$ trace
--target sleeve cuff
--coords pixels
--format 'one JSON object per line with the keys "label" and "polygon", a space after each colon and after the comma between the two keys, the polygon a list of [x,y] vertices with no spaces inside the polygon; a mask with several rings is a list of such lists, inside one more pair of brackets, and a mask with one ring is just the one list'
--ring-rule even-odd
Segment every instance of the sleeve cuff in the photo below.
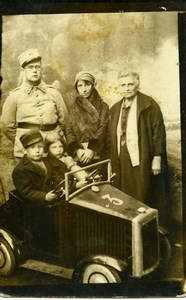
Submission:
{"label": "sleeve cuff", "polygon": [[81,148],[83,149],[83,146],[77,142],[75,141],[73,142],[72,143],[68,145],[68,154],[72,156],[75,156],[77,150]]}
{"label": "sleeve cuff", "polygon": [[93,139],[89,141],[88,148],[96,152],[96,153],[99,152],[100,143],[99,142],[97,139]]}

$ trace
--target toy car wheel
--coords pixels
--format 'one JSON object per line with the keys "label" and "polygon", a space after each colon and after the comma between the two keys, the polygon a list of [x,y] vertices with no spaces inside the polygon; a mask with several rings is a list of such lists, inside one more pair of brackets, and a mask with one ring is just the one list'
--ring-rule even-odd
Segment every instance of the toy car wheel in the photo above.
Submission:
{"label": "toy car wheel", "polygon": [[0,275],[5,275],[7,276],[12,274],[15,268],[15,257],[13,252],[10,246],[6,240],[2,238],[0,238]]}
{"label": "toy car wheel", "polygon": [[163,264],[164,264],[168,263],[171,257],[172,253],[171,245],[168,239],[165,235],[160,232],[159,231],[159,235],[160,249],[160,256],[162,260]]}
{"label": "toy car wheel", "polygon": [[117,271],[111,267],[98,264],[94,263],[96,264],[91,264],[85,267],[82,273],[81,279],[81,283],[86,284],[96,284],[103,283],[101,284],[108,283],[120,283],[121,281],[120,277]]}

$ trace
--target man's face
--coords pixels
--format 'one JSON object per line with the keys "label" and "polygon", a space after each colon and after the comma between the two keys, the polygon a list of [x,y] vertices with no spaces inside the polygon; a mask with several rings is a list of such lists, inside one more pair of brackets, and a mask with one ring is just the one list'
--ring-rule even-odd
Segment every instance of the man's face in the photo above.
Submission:
{"label": "man's face", "polygon": [[24,75],[25,73],[25,78],[27,83],[35,84],[40,81],[42,72],[41,62],[39,59],[38,61],[34,61],[27,64],[23,69]]}
{"label": "man's face", "polygon": [[38,141],[40,142],[37,142],[32,145],[31,145],[25,149],[26,151],[27,156],[30,160],[37,161],[41,159],[43,154],[44,150],[43,142],[42,141]]}
{"label": "man's face", "polygon": [[130,75],[125,77],[119,78],[119,84],[122,92],[125,98],[129,99],[134,98],[137,93],[139,85],[139,83],[137,79],[134,76]]}
{"label": "man's face", "polygon": [[81,96],[86,97],[86,98],[90,96],[91,95],[94,88],[93,84],[91,82],[84,80],[79,80],[77,83],[77,89],[80,95]]}

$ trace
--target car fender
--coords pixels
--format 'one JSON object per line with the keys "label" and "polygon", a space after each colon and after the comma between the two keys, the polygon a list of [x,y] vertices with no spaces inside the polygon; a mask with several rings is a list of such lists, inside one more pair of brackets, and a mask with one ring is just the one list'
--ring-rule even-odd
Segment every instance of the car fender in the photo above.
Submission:
{"label": "car fender", "polygon": [[119,271],[120,272],[124,271],[127,267],[128,265],[125,261],[112,257],[105,255],[92,255],[87,257],[82,260],[81,261],[77,266],[77,268],[78,268],[87,264],[94,263],[98,263],[100,264],[109,266]]}
{"label": "car fender", "polygon": [[4,238],[8,243],[12,249],[15,255],[17,261],[19,261],[19,262],[24,260],[24,252],[22,244],[22,242],[16,238],[13,234],[11,234],[8,230],[0,228],[0,237]]}

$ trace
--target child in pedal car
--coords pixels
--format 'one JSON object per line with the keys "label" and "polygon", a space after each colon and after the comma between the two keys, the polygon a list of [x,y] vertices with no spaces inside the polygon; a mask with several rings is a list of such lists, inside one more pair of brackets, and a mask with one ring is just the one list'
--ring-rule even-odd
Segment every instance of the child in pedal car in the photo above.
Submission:
{"label": "child in pedal car", "polygon": [[17,193],[25,200],[32,203],[32,204],[41,205],[51,202],[55,200],[57,196],[53,191],[53,184],[51,178],[52,168],[47,159],[48,158],[43,157],[44,147],[43,138],[41,134],[38,130],[30,130],[21,136],[20,140],[25,150],[25,154],[18,164],[14,169],[12,175],[13,181],[16,188]]}
{"label": "child in pedal car", "polygon": [[58,185],[64,178],[64,174],[69,171],[79,171],[74,173],[73,174],[73,175],[75,179],[75,183],[72,184],[72,189],[76,188],[80,188],[86,185],[87,182],[86,179],[88,175],[86,171],[81,169],[77,164],[72,157],[66,154],[66,144],[64,138],[58,133],[51,133],[53,134],[48,133],[45,138],[45,152],[49,154],[47,154],[47,159],[50,164],[51,164],[52,168],[52,179],[54,183],[54,184]]}

